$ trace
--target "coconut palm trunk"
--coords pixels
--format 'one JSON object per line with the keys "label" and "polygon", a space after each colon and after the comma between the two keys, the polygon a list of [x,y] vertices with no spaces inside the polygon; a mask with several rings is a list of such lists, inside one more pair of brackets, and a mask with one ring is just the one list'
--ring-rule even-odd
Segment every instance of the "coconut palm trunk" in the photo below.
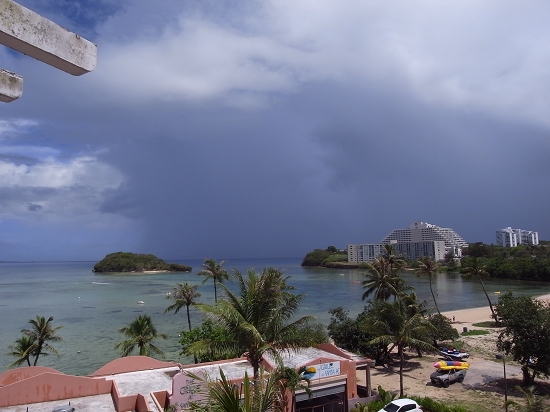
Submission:
{"label": "coconut palm trunk", "polygon": [[492,314],[492,318],[496,321],[497,319],[492,303],[488,294],[486,290],[483,282],[480,276],[479,279],[479,280],[484,292],[489,304],[490,309]]}
{"label": "coconut palm trunk", "polygon": [[442,313],[440,311],[437,304],[436,299],[432,286],[432,276],[430,276],[429,279],[429,284],[431,293],[434,303],[436,309],[439,315],[440,314]]}
{"label": "coconut palm trunk", "polygon": [[[198,286],[193,286],[188,283],[183,284],[179,282],[176,287],[173,288],[174,292],[166,296],[167,299],[173,299],[176,301],[171,305],[165,309],[164,313],[168,312],[173,310],[176,315],[183,306],[186,306],[186,310],[188,325],[188,330],[191,331],[192,327],[190,315],[190,306],[194,305],[199,302],[197,300],[201,295],[197,290]],[[195,364],[199,361],[196,356],[194,356],[194,362]]]}
{"label": "coconut palm trunk", "polygon": [[208,258],[204,260],[202,265],[203,269],[197,273],[197,275],[206,277],[203,282],[204,284],[208,279],[212,279],[214,283],[215,303],[218,301],[217,286],[218,283],[222,284],[224,280],[230,280],[230,275],[223,267],[225,260],[218,262],[214,259]]}
{"label": "coconut palm trunk", "polygon": [[432,280],[436,275],[439,268],[437,262],[433,259],[429,257],[422,257],[417,261],[421,264],[415,272],[418,276],[427,275],[429,280],[429,285],[433,301],[434,301],[434,305],[439,315],[441,313],[438,307],[434,291],[433,290]]}
{"label": "coconut palm trunk", "polygon": [[485,277],[490,277],[489,273],[485,270],[485,266],[482,260],[476,257],[472,257],[466,266],[462,269],[463,277],[470,277],[474,276],[478,278],[489,304],[490,309],[492,314],[492,318],[497,322],[497,319],[492,303],[483,283],[482,278]]}

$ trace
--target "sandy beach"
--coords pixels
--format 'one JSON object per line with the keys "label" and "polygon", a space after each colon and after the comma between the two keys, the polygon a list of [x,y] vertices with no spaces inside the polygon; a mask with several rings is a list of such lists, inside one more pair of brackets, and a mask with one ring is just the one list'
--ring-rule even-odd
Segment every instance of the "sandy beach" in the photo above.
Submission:
{"label": "sandy beach", "polygon": [[[425,354],[420,358],[414,352],[407,353],[404,371],[404,388],[406,394],[417,396],[426,397],[445,402],[450,399],[454,402],[470,406],[471,410],[488,411],[500,409],[504,402],[504,385],[502,364],[495,359],[498,330],[477,327],[472,324],[491,320],[491,311],[489,306],[445,312],[441,313],[454,320],[453,324],[459,333],[463,332],[465,327],[469,330],[482,329],[489,331],[489,334],[473,336],[460,336],[459,340],[464,343],[464,347],[470,356],[467,360],[471,365],[464,383],[454,383],[448,388],[435,387],[431,383],[429,377],[434,370],[433,363],[441,359],[437,354]],[[390,367],[376,367],[371,370],[372,383],[374,390],[379,385],[386,390],[398,393],[399,389],[399,365],[396,358]],[[508,398],[521,402],[521,394],[513,387],[522,381],[519,366],[507,360]],[[365,371],[359,371],[357,375],[360,385],[365,383]],[[541,300],[550,301],[550,294],[537,297]]]}
{"label": "sandy beach", "polygon": [[[485,306],[482,307],[467,309],[453,311],[443,312],[441,313],[453,320],[453,316],[455,320],[454,324],[457,329],[459,333],[463,331],[463,327],[468,327],[468,331],[473,327],[472,324],[487,321],[491,321],[491,312],[489,306]],[[537,299],[545,301],[550,301],[550,294],[538,296]]]}

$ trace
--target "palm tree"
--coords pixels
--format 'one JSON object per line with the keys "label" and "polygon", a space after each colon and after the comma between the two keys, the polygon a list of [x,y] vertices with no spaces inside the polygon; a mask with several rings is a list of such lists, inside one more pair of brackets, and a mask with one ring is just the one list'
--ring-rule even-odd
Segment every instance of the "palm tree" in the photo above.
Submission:
{"label": "palm tree", "polygon": [[290,292],[294,288],[286,284],[288,277],[284,277],[281,271],[271,268],[265,268],[261,274],[257,274],[254,270],[249,270],[247,278],[238,271],[233,272],[238,284],[239,295],[234,294],[223,285],[225,297],[215,305],[198,304],[197,307],[224,329],[234,338],[231,342],[221,342],[204,340],[193,343],[190,347],[190,351],[198,356],[211,350],[222,353],[229,351],[241,353],[245,353],[254,370],[254,382],[260,379],[260,365],[264,355],[270,353],[276,360],[280,361],[278,350],[291,350],[310,346],[317,343],[317,334],[307,333],[311,328],[312,316],[305,316],[293,322],[287,323],[297,311],[305,295],[301,294],[295,295]]}
{"label": "palm tree", "polygon": [[463,277],[467,278],[472,277],[477,277],[482,287],[489,304],[492,313],[492,317],[496,322],[497,319],[492,303],[486,290],[484,284],[482,280],[483,277],[490,277],[489,273],[485,270],[485,266],[482,261],[482,260],[476,257],[471,257],[463,268],[462,271]]}
{"label": "palm tree", "polygon": [[189,307],[197,303],[196,299],[198,299],[201,295],[197,290],[198,286],[193,286],[186,282],[185,284],[179,283],[173,289],[174,293],[166,296],[167,299],[174,299],[174,303],[165,309],[166,310],[162,313],[166,313],[173,310],[176,315],[182,307],[186,307],[187,316],[189,332],[192,329],[190,316],[190,312]]}
{"label": "palm tree", "polygon": [[[199,286],[192,286],[186,282],[185,284],[178,283],[176,287],[174,287],[174,293],[165,297],[168,299],[173,299],[176,301],[174,303],[165,309],[164,313],[174,310],[175,315],[184,305],[186,308],[187,316],[189,332],[192,330],[189,307],[197,303],[196,299],[197,299],[202,295],[196,291]],[[194,356],[194,363],[198,362],[197,356]]]}
{"label": "palm tree", "polygon": [[379,256],[366,266],[368,272],[366,275],[366,280],[362,282],[362,287],[367,290],[363,293],[362,298],[364,300],[374,293],[374,299],[379,300],[386,300],[391,296],[396,297],[405,285],[404,280],[395,272],[390,270],[390,265],[384,257]]}
{"label": "palm tree", "polygon": [[397,255],[394,248],[393,244],[384,244],[383,246],[384,250],[382,256],[389,266],[390,273],[398,273],[405,265],[406,261],[401,255]]}
{"label": "palm tree", "polygon": [[282,396],[281,398],[283,405],[288,405],[289,401],[287,394],[289,391],[292,395],[292,403],[290,408],[290,412],[294,412],[295,408],[296,399],[294,395],[298,390],[304,390],[311,399],[313,392],[310,388],[311,380],[303,375],[307,370],[307,366],[301,366],[298,370],[288,367],[283,367],[278,369],[280,379]]}
{"label": "palm tree", "polygon": [[549,397],[546,395],[542,396],[537,393],[534,385],[523,388],[518,385],[514,387],[524,395],[525,405],[522,405],[517,402],[509,400],[505,406],[505,407],[512,406],[516,407],[520,412],[544,412],[549,410],[545,406],[545,400]]}
{"label": "palm tree", "polygon": [[150,356],[150,353],[153,352],[164,358],[164,352],[152,343],[157,338],[167,339],[168,335],[158,333],[149,315],[138,315],[134,321],[128,326],[122,328],[118,331],[130,338],[115,345],[114,349],[121,349],[121,356],[124,357],[129,355],[134,350],[136,346],[139,348],[139,356]]}
{"label": "palm tree", "polygon": [[32,327],[29,329],[22,329],[22,333],[28,337],[33,343],[34,347],[30,352],[34,358],[33,366],[36,366],[38,361],[39,356],[48,356],[49,354],[46,350],[51,352],[58,356],[59,356],[57,350],[48,342],[59,342],[64,340],[55,333],[62,328],[62,326],[52,327],[51,323],[54,319],[51,315],[46,321],[45,317],[39,316],[37,314],[36,319],[28,320]]}
{"label": "palm tree", "polygon": [[415,296],[407,299],[404,295],[403,298],[390,303],[382,300],[374,300],[371,312],[372,317],[367,318],[366,328],[375,332],[378,336],[370,341],[369,344],[382,345],[390,346],[387,352],[388,355],[397,346],[400,363],[399,373],[400,377],[400,397],[403,397],[403,381],[404,349],[408,346],[414,347],[419,349],[432,350],[434,346],[418,337],[426,336],[425,331],[434,328],[424,316],[423,311],[418,309],[419,304],[408,304],[416,300]]}
{"label": "palm tree", "polygon": [[415,271],[418,276],[423,275],[427,275],[429,279],[429,284],[432,297],[434,301],[434,304],[439,315],[441,313],[438,308],[435,296],[433,291],[432,284],[432,280],[435,276],[439,270],[439,266],[438,265],[433,258],[428,257],[424,256],[418,260],[420,265]]}
{"label": "palm tree", "polygon": [[225,260],[218,262],[215,260],[210,258],[206,258],[202,264],[203,270],[202,270],[196,274],[205,277],[203,284],[209,279],[213,279],[214,283],[215,301],[217,304],[217,283],[222,284],[224,280],[230,280],[230,275],[223,267]]}
{"label": "palm tree", "polygon": [[189,406],[191,411],[202,412],[282,412],[283,408],[281,394],[280,374],[276,370],[269,374],[265,374],[263,370],[261,372],[262,380],[252,382],[246,371],[244,377],[240,386],[229,381],[224,372],[220,368],[220,378],[213,380],[188,372],[188,376],[200,382],[204,385],[202,390],[202,394],[206,400],[198,402],[191,402]]}
{"label": "palm tree", "polygon": [[9,346],[10,352],[6,354],[17,357],[18,359],[8,366],[10,368],[14,366],[19,366],[26,361],[29,367],[31,366],[30,357],[31,357],[36,346],[34,340],[30,337],[26,335],[22,335],[21,338],[16,340],[14,344]]}

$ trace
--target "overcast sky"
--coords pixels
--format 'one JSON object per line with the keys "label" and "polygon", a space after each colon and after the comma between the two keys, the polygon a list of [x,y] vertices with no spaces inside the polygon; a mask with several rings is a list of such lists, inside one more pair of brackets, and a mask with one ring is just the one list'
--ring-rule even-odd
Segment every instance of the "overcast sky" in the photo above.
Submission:
{"label": "overcast sky", "polygon": [[495,231],[508,226],[538,231],[541,239],[550,239],[550,3],[542,1],[469,1],[249,0],[18,0],[22,4],[98,45],[97,70],[77,78],[0,45],[0,67],[24,76],[24,95],[13,103],[0,103],[0,260],[99,260],[112,251],[151,253],[165,259],[301,257],[310,250],[354,243],[376,243],[393,230],[420,220],[453,229],[469,242],[495,243]]}

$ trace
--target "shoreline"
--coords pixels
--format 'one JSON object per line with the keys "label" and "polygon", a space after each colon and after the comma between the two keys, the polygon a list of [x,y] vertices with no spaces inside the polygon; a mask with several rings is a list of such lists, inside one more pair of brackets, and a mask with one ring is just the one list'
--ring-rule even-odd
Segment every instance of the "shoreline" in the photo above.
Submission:
{"label": "shoreline", "polygon": [[[464,309],[454,310],[441,312],[441,314],[451,319],[456,319],[452,322],[457,329],[461,326],[472,327],[474,323],[477,323],[492,320],[490,307],[487,304],[486,306]],[[545,295],[534,296],[535,299],[547,302],[550,302],[550,294],[543,294]]]}

